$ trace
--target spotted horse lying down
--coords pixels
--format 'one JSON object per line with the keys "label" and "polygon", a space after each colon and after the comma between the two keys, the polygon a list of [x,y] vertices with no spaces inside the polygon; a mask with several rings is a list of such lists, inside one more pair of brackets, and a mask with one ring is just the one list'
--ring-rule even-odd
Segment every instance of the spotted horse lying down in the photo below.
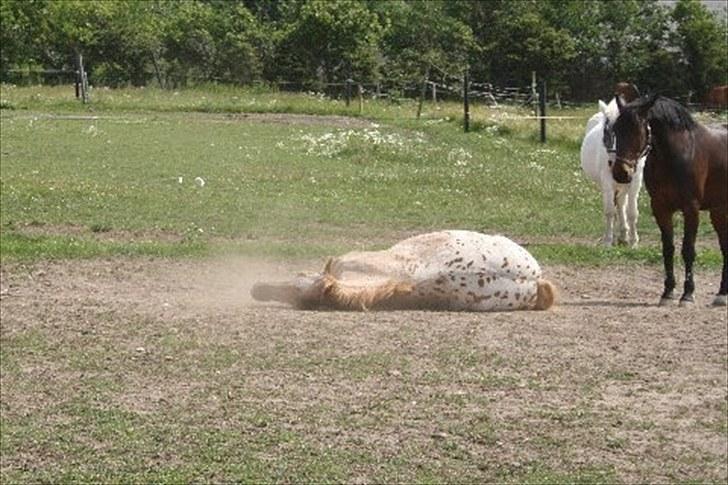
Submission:
{"label": "spotted horse lying down", "polygon": [[552,307],[556,294],[555,286],[543,278],[539,264],[524,248],[505,237],[488,235],[469,231],[442,231],[415,236],[404,240],[385,250],[368,252],[352,252],[329,260],[322,273],[300,274],[290,281],[281,283],[257,283],[251,291],[253,298],[260,301],[277,301],[303,309],[370,310],[381,309],[420,309],[466,311],[542,310]]}

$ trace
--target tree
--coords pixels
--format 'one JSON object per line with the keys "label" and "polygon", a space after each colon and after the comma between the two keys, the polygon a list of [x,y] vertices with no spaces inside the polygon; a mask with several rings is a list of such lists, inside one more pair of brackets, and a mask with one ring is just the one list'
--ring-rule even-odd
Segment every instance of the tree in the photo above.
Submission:
{"label": "tree", "polygon": [[386,3],[387,10],[382,15],[387,26],[384,38],[383,52],[386,62],[385,66],[388,78],[400,83],[430,77],[435,78],[462,75],[477,48],[471,29],[467,24],[449,14],[446,2],[438,1],[420,2],[392,1]]}
{"label": "tree", "polygon": [[545,2],[538,0],[524,0],[515,2],[508,0],[494,0],[486,2],[469,0],[452,3],[447,9],[469,25],[479,48],[474,50],[474,74],[484,80],[503,85],[525,85],[530,83],[532,71],[536,71],[540,77],[549,79],[550,83],[557,84],[562,81],[563,73],[576,56],[576,48],[574,39],[570,32],[558,24],[550,22],[546,14],[553,8],[561,10],[565,2]]}
{"label": "tree", "polygon": [[307,1],[288,2],[286,10],[285,21],[277,48],[277,78],[281,80],[296,80],[305,84],[343,81],[348,78],[360,80],[370,80],[377,77],[380,63],[379,52],[383,29],[378,17],[364,3],[353,0],[342,0],[335,2],[313,0]]}
{"label": "tree", "polygon": [[44,0],[3,0],[0,4],[0,79],[7,81],[9,69],[22,65],[43,64],[46,59],[45,53],[42,47],[49,34],[49,27],[47,21],[48,2]]}
{"label": "tree", "polygon": [[430,79],[458,77],[469,65],[472,79],[502,85],[527,85],[534,70],[553,87],[575,100],[609,96],[615,81],[632,81],[644,90],[656,90],[677,98],[692,91],[700,97],[710,86],[728,82],[727,22],[706,9],[701,0],[677,0],[673,8],[658,0],[196,0],[0,0],[0,78],[7,82],[10,69],[21,66],[75,69],[76,54],[82,53],[93,83],[115,86],[128,84],[144,85],[155,79],[161,85],[183,85],[190,81],[246,84],[262,80],[292,81],[300,85],[320,87],[326,82],[391,80],[400,87]]}
{"label": "tree", "polygon": [[137,86],[145,85],[153,76],[153,72],[160,79],[159,63],[163,53],[163,26],[171,7],[167,2],[154,1],[118,0],[114,2],[105,2],[98,7],[104,9],[107,20],[107,27],[98,38],[94,45],[84,47],[88,52],[94,82],[110,86],[117,86],[130,83]]}
{"label": "tree", "polygon": [[207,0],[215,12],[215,23],[210,29],[217,46],[217,54],[213,63],[213,68],[216,78],[221,81],[242,84],[250,83],[260,78],[262,74],[262,57],[270,52],[271,44],[256,18],[246,6],[242,3],[231,2],[227,0]]}
{"label": "tree", "polygon": [[701,99],[712,85],[721,84],[728,84],[728,48],[725,43],[728,33],[725,21],[721,24],[714,15],[709,12],[704,5],[697,0],[678,0],[674,8],[672,16],[677,25],[675,45],[680,49],[681,57],[680,62],[687,75],[688,87]]}

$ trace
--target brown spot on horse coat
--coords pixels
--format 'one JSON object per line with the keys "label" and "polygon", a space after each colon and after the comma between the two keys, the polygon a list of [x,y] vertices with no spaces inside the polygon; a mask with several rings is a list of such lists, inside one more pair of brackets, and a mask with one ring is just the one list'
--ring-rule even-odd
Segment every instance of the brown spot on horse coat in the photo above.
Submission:
{"label": "brown spot on horse coat", "polygon": [[463,261],[463,259],[462,257],[458,257],[446,263],[447,266],[451,266],[456,263]]}

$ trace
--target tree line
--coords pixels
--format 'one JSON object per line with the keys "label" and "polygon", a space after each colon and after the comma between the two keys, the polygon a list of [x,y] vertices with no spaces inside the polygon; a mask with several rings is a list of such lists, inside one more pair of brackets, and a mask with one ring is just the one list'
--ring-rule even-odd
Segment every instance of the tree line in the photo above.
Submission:
{"label": "tree line", "polygon": [[502,86],[528,86],[533,70],[564,98],[586,100],[605,95],[617,81],[630,81],[642,88],[682,97],[691,92],[697,100],[713,85],[727,83],[728,61],[726,13],[708,10],[700,0],[680,0],[670,3],[651,0],[25,0],[1,0],[0,5],[0,79],[8,83],[17,69],[75,69],[77,54],[82,53],[92,84],[112,86],[157,84],[168,89],[209,82],[246,85],[253,83],[289,83],[311,90],[350,79],[365,83],[385,83],[395,86],[460,76],[467,66],[472,80]]}

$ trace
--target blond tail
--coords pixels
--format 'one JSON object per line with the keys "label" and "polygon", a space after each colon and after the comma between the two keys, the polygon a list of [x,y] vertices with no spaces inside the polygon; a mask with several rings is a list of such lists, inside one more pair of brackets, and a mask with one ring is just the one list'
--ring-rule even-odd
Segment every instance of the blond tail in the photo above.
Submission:
{"label": "blond tail", "polygon": [[537,298],[535,306],[535,310],[546,310],[552,307],[556,301],[557,297],[557,291],[555,286],[550,281],[543,279],[539,279],[537,283]]}

